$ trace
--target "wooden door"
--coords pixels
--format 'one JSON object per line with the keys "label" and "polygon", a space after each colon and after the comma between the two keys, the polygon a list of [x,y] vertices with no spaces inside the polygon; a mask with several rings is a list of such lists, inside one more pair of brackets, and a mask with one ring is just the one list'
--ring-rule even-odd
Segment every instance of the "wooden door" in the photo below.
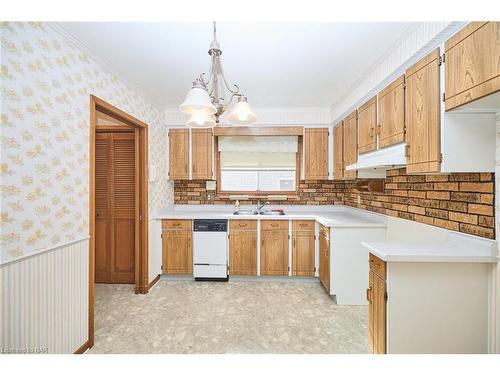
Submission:
{"label": "wooden door", "polygon": [[253,276],[257,275],[257,235],[256,220],[230,220],[229,249],[229,273],[232,275],[246,275]]}
{"label": "wooden door", "polygon": [[375,96],[367,102],[361,106],[358,110],[358,151],[360,154],[375,150],[377,146],[376,140],[377,116],[377,97]]}
{"label": "wooden door", "polygon": [[328,293],[330,290],[330,258],[329,254],[330,247],[329,228],[322,225],[320,225],[319,246],[319,267],[320,281]]}
{"label": "wooden door", "polygon": [[404,108],[405,102],[405,80],[404,75],[397,79],[381,91],[378,96],[379,124],[379,148],[383,148],[397,144],[405,141],[405,112]]}
{"label": "wooden door", "polygon": [[315,226],[315,221],[293,220],[292,225],[292,276],[314,276],[315,272],[315,234],[314,230]]}
{"label": "wooden door", "polygon": [[333,130],[334,144],[334,179],[341,180],[344,178],[344,172],[343,149],[343,123],[339,123],[341,124],[336,125]]}
{"label": "wooden door", "polygon": [[212,161],[213,157],[213,136],[212,129],[192,129],[192,179],[213,179]]}
{"label": "wooden door", "polygon": [[189,129],[170,129],[168,134],[169,136],[169,180],[187,180],[189,177],[188,167],[189,161]]}
{"label": "wooden door", "polygon": [[304,175],[306,180],[315,180],[328,179],[328,128],[306,128],[304,136],[305,140],[305,171]]}
{"label": "wooden door", "polygon": [[96,133],[96,189],[96,239],[95,278],[97,283],[135,283],[135,258],[137,242],[137,231],[136,208],[139,203],[137,192],[138,180],[138,145],[135,133]]}
{"label": "wooden door", "polygon": [[350,165],[356,163],[357,159],[357,113],[353,111],[343,122],[343,145],[344,179],[349,180],[356,179],[357,175],[357,171],[347,171],[345,168]]}
{"label": "wooden door", "polygon": [[449,110],[470,102],[482,97],[500,90],[500,22],[471,22],[459,32],[450,38],[445,44],[445,109]]}
{"label": "wooden door", "polygon": [[193,261],[192,238],[192,227],[191,220],[166,220],[163,222],[162,245],[162,257],[163,273],[173,275],[193,275]]}
{"label": "wooden door", "polygon": [[406,89],[405,104],[406,108],[407,144],[407,173],[417,173],[440,172],[440,104],[439,73],[439,49],[436,49],[406,71]]}
{"label": "wooden door", "polygon": [[281,276],[288,276],[289,246],[289,230],[288,221],[280,220],[266,220],[261,222],[261,230],[260,234],[261,238],[260,261],[260,275]]}
{"label": "wooden door", "polygon": [[95,139],[95,283],[112,283],[112,259],[111,252],[112,220],[111,203],[112,177],[111,172],[112,134],[106,133],[97,133]]}

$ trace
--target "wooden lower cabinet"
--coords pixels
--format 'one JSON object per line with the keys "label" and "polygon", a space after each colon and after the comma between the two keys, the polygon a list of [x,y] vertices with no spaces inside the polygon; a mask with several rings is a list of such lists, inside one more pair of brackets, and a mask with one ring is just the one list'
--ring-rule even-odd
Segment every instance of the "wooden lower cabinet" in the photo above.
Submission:
{"label": "wooden lower cabinet", "polygon": [[367,298],[369,305],[369,352],[375,354],[386,354],[386,309],[387,293],[385,273],[385,262],[370,254],[369,287],[367,291]]}
{"label": "wooden lower cabinet", "polygon": [[163,220],[162,243],[163,252],[162,257],[163,273],[173,275],[193,275],[192,230],[192,220]]}
{"label": "wooden lower cabinet", "polygon": [[260,274],[270,276],[287,276],[289,272],[289,268],[288,264],[289,260],[289,222],[286,220],[263,220],[261,223],[261,230],[260,234],[261,238],[260,259]]}
{"label": "wooden lower cabinet", "polygon": [[329,228],[324,226],[320,224],[319,243],[319,271],[320,281],[328,293],[330,290],[330,233]]}
{"label": "wooden lower cabinet", "polygon": [[314,230],[315,226],[315,221],[293,220],[292,225],[292,276],[314,276],[315,272],[315,234]]}
{"label": "wooden lower cabinet", "polygon": [[229,275],[238,275],[253,276],[257,275],[257,220],[230,220],[229,225],[230,232],[229,237]]}

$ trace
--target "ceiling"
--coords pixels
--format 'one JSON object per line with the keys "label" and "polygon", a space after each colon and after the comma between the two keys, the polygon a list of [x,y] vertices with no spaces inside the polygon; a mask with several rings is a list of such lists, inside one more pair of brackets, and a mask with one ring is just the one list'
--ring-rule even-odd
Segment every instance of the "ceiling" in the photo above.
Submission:
{"label": "ceiling", "polygon": [[[222,51],[222,65],[229,84],[237,83],[253,107],[327,107],[339,100],[405,35],[416,23],[387,22],[383,23],[217,23],[217,32]],[[169,23],[65,22],[60,25],[102,61],[112,68],[115,72],[161,108],[176,108],[183,100],[195,77],[209,68],[209,56],[207,52],[212,38],[212,23]]]}

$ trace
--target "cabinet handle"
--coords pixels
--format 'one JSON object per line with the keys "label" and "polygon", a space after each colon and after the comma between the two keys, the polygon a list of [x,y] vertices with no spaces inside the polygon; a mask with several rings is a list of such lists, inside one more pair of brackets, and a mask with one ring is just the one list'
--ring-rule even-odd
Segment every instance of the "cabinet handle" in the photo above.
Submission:
{"label": "cabinet handle", "polygon": [[239,223],[239,226],[241,227],[245,227],[248,225],[245,223]]}
{"label": "cabinet handle", "polygon": [[366,291],[366,295],[367,301],[371,303],[371,287],[369,287]]}
{"label": "cabinet handle", "polygon": [[375,135],[375,127],[372,127],[371,129],[371,133],[370,138],[371,138],[373,139]]}

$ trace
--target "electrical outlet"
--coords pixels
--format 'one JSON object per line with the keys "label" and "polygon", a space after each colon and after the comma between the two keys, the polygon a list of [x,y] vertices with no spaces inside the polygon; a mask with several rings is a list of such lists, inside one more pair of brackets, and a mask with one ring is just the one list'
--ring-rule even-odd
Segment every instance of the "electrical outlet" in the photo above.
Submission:
{"label": "electrical outlet", "polygon": [[361,197],[359,193],[357,196],[357,204],[361,204]]}

